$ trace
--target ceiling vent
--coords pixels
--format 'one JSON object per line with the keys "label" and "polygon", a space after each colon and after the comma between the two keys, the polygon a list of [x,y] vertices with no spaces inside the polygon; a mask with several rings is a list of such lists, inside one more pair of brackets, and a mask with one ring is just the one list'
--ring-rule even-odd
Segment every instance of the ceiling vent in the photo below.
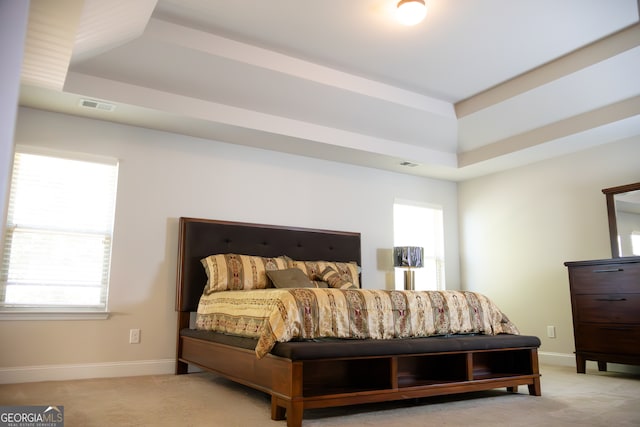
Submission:
{"label": "ceiling vent", "polygon": [[79,103],[80,106],[86,108],[110,112],[115,110],[115,105],[108,103],[100,101],[88,99],[81,99]]}
{"label": "ceiling vent", "polygon": [[418,164],[407,161],[404,161],[400,163],[401,166],[410,167],[417,167],[418,165]]}

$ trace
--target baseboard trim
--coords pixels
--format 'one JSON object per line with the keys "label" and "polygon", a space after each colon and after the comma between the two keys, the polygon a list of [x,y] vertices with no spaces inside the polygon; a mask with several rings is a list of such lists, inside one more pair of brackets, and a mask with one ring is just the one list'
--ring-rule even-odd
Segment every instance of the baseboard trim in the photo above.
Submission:
{"label": "baseboard trim", "polygon": [[[547,352],[539,352],[539,360],[540,364],[544,365],[567,366],[576,368],[576,363],[575,354],[571,354]],[[619,364],[615,363],[607,363],[607,371],[629,374],[640,374],[640,366]],[[586,363],[586,371],[594,370],[598,370],[597,362],[588,360]]]}
{"label": "baseboard trim", "polygon": [[0,368],[0,384],[24,383],[29,382],[53,381],[98,378],[169,374],[175,372],[175,359],[162,359],[158,360],[152,360],[130,361],[99,363],[34,366]]}
{"label": "baseboard trim", "polygon": [[540,364],[545,364],[559,366],[571,366],[575,367],[575,355],[573,354],[560,353],[550,352],[546,352],[540,351],[538,355]]}
{"label": "baseboard trim", "polygon": [[[72,364],[0,368],[0,384],[6,384],[49,381],[54,381],[99,378],[173,374],[175,370],[175,359],[161,359],[157,360],[126,361],[116,362],[81,364]],[[571,354],[548,352],[539,352],[539,362],[543,365],[549,365],[575,367],[575,355]],[[609,364],[608,370],[622,372],[638,373],[639,367],[614,364]],[[587,369],[597,369],[597,363],[587,360]],[[190,367],[190,371],[196,372],[200,369]]]}

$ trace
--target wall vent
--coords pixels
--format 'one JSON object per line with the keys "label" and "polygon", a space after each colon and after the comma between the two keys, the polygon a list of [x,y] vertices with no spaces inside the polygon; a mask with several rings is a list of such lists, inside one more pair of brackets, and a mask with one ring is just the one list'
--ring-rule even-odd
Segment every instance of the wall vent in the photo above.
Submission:
{"label": "wall vent", "polygon": [[404,161],[400,163],[401,166],[410,167],[414,167],[418,166],[418,164],[407,161]]}
{"label": "wall vent", "polygon": [[115,110],[115,105],[108,103],[100,101],[88,99],[81,99],[79,103],[80,106],[86,108],[99,110],[104,111],[108,111],[110,112]]}

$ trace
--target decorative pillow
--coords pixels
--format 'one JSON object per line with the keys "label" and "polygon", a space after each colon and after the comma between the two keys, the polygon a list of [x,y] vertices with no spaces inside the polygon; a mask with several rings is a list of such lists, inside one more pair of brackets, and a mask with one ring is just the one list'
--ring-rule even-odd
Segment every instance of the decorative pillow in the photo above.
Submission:
{"label": "decorative pillow", "polygon": [[327,282],[331,288],[347,289],[358,289],[355,285],[349,281],[343,279],[343,277],[335,270],[331,267],[327,267],[323,271],[321,275],[321,279]]}
{"label": "decorative pillow", "polygon": [[330,287],[327,282],[318,280],[317,280],[312,281],[312,282],[315,288],[328,288]]}
{"label": "decorative pillow", "polygon": [[351,283],[356,287],[360,288],[359,277],[359,268],[356,262],[351,262],[345,263],[339,262],[317,261],[297,261],[290,258],[286,257],[289,268],[298,268],[301,270],[313,281],[317,280],[326,281],[320,277],[321,275],[327,267],[330,267],[340,274],[342,279]]}
{"label": "decorative pillow", "polygon": [[304,272],[297,268],[288,268],[290,269],[278,270],[272,270],[265,272],[276,288],[309,288],[316,287],[304,273]]}
{"label": "decorative pillow", "polygon": [[269,258],[264,257],[234,254],[219,254],[212,255],[201,260],[206,272],[208,279],[204,292],[208,293],[229,290],[263,289],[268,287],[269,283],[266,273],[269,270],[279,270],[287,268],[287,263],[284,257]]}

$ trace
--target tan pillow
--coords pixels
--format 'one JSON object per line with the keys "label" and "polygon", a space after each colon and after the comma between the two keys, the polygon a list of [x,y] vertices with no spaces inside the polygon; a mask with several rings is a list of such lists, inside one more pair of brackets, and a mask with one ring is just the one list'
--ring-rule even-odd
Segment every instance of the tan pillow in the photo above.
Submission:
{"label": "tan pillow", "polygon": [[318,280],[311,281],[313,282],[314,287],[319,288],[328,288],[330,287],[327,282]]}
{"label": "tan pillow", "polygon": [[268,277],[276,288],[309,288],[316,287],[300,269],[296,268],[288,268],[290,269],[278,270],[271,270],[266,272]]}
{"label": "tan pillow", "polygon": [[268,287],[269,283],[266,272],[270,270],[281,270],[287,268],[286,261],[284,257],[271,258],[236,254],[215,254],[201,260],[206,272],[208,279],[207,285],[205,286],[204,293],[208,293],[229,290],[237,290],[264,289]]}

